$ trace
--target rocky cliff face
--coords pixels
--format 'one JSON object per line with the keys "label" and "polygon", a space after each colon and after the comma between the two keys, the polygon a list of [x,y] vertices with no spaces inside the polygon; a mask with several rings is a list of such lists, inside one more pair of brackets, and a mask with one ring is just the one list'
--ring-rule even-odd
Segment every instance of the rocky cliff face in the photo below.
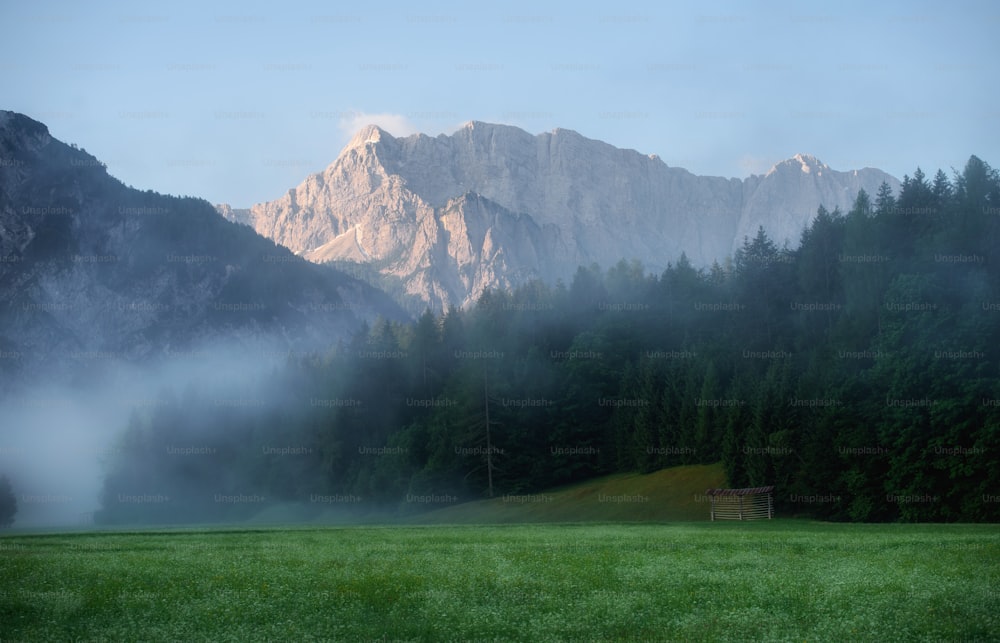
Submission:
{"label": "rocky cliff face", "polygon": [[205,200],[174,198],[130,189],[108,175],[98,159],[52,138],[44,125],[19,114],[0,111],[0,374],[0,388],[16,379],[42,374],[85,378],[111,363],[145,363],[221,343],[255,352],[323,349],[354,332],[363,321],[377,317],[402,318],[405,314],[382,293],[333,269],[311,264],[245,227],[226,222]]}
{"label": "rocky cliff face", "polygon": [[837,173],[813,158],[800,155],[775,166],[769,173],[744,180],[697,176],[681,168],[669,167],[655,156],[617,148],[562,129],[534,136],[515,127],[472,122],[450,136],[394,138],[374,125],[362,129],[324,172],[313,175],[276,201],[255,205],[247,213],[219,206],[221,212],[313,261],[357,261],[405,284],[408,293],[433,306],[469,304],[487,287],[505,287],[535,276],[550,280],[569,277],[578,265],[596,262],[606,267],[625,259],[639,259],[649,270],[660,271],[684,252],[695,265],[705,266],[727,257],[762,224],[776,242],[794,246],[819,206],[848,208],[861,187],[873,195],[883,180],[898,190],[898,180],[876,169]]}

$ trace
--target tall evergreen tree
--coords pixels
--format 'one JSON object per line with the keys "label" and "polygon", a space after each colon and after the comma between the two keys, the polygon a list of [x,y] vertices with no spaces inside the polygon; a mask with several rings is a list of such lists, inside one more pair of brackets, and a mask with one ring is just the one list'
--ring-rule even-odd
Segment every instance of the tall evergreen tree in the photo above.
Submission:
{"label": "tall evergreen tree", "polygon": [[896,205],[896,201],[890,185],[883,181],[880,185],[875,197],[875,215],[880,218],[884,218],[892,215]]}
{"label": "tall evergreen tree", "polygon": [[17,500],[13,490],[13,487],[9,479],[6,475],[0,475],[0,527],[10,527],[14,522],[17,511]]}

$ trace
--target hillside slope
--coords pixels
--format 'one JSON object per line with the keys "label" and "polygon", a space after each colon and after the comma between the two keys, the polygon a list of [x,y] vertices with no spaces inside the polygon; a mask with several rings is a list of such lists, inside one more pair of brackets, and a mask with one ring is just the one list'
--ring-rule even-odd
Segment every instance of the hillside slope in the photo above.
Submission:
{"label": "hillside slope", "polygon": [[709,519],[709,507],[705,494],[706,489],[725,486],[725,475],[720,463],[709,465],[692,465],[673,467],[648,474],[619,474],[598,478],[581,483],[536,494],[505,496],[438,509],[414,518],[413,522],[438,524],[457,523],[556,522],[613,521],[697,521]]}

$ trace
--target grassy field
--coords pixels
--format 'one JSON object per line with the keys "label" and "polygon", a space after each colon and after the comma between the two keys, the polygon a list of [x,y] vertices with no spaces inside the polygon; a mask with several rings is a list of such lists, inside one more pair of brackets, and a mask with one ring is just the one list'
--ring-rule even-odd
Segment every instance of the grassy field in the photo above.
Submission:
{"label": "grassy field", "polygon": [[824,640],[828,641],[995,640],[1000,636],[1000,531],[993,525],[848,525],[776,520],[754,523],[591,524],[478,526],[423,526],[149,531],[145,532],[15,535],[0,537],[0,639],[7,640],[490,640]]}

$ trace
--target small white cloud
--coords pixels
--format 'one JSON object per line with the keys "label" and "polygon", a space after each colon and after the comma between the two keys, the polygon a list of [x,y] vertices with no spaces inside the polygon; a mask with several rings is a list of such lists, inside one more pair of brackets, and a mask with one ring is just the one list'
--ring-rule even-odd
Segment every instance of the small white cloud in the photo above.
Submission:
{"label": "small white cloud", "polygon": [[341,117],[338,126],[347,141],[363,127],[373,124],[385,130],[395,137],[404,137],[421,131],[405,115],[386,113],[369,113],[356,111],[346,113]]}

